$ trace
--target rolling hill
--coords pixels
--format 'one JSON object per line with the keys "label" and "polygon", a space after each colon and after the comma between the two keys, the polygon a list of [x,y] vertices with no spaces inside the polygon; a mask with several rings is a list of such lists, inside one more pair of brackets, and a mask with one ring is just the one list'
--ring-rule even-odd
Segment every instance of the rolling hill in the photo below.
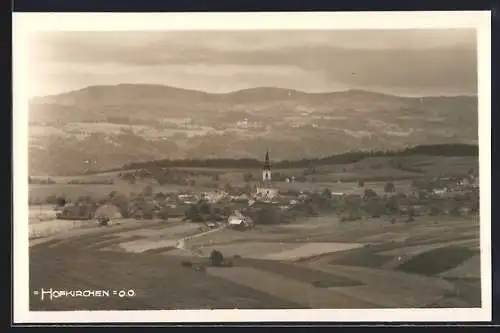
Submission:
{"label": "rolling hill", "polygon": [[159,85],[133,84],[121,84],[113,86],[94,86],[58,95],[33,98],[30,102],[30,174],[67,174],[85,171],[84,160],[96,161],[90,165],[94,169],[108,169],[132,162],[163,159],[210,158],[261,158],[266,148],[270,149],[275,160],[314,158],[360,149],[399,149],[409,146],[423,144],[461,143],[477,144],[477,98],[472,96],[407,98],[359,90],[325,93],[309,93],[279,88],[265,87],[242,90],[224,94],[214,94]]}

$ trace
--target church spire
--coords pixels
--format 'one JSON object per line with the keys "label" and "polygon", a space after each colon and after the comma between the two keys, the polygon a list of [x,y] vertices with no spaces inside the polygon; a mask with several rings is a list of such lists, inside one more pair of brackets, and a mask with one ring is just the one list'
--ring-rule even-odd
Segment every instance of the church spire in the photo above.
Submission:
{"label": "church spire", "polygon": [[269,152],[267,149],[265,157],[264,170],[270,170],[270,165]]}
{"label": "church spire", "polygon": [[266,182],[271,180],[271,171],[270,166],[269,151],[267,150],[266,152],[264,166],[263,165],[262,175],[263,181],[265,181]]}

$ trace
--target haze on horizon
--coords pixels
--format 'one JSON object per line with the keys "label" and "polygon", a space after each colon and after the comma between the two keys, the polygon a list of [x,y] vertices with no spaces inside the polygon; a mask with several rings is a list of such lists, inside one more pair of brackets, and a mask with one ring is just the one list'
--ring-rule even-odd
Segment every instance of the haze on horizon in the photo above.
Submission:
{"label": "haze on horizon", "polygon": [[61,93],[94,85],[112,85],[126,83],[157,84],[216,93],[222,93],[257,87],[276,87],[311,92],[326,92],[353,89],[360,89],[405,96],[444,95],[477,95],[477,56],[476,33],[474,29],[457,29],[435,30],[413,29],[405,30],[236,31],[202,31],[58,32],[45,32],[34,35],[30,41],[29,68],[30,96],[34,97]]}

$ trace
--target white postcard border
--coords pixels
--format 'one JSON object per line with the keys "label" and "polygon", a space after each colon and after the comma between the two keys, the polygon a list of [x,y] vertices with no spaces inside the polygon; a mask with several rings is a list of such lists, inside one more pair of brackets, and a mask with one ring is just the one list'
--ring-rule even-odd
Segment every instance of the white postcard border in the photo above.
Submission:
{"label": "white postcard border", "polygon": [[[14,223],[13,227],[14,237],[13,257],[14,261],[14,323],[53,323],[186,322],[273,322],[326,321],[365,322],[382,321],[386,322],[417,321],[441,322],[450,321],[491,321],[491,315],[491,139],[491,11],[478,11],[464,12],[455,11],[451,12],[374,12],[244,13],[26,13],[13,13],[13,109]],[[343,310],[323,309],[301,310],[191,310],[103,311],[29,311],[28,216],[28,124],[29,70],[27,60],[29,50],[28,37],[30,33],[38,31],[90,31],[189,30],[277,30],[376,29],[446,29],[450,28],[476,28],[478,35],[478,70],[480,189],[480,231],[482,294],[482,307],[478,309],[403,309]]]}

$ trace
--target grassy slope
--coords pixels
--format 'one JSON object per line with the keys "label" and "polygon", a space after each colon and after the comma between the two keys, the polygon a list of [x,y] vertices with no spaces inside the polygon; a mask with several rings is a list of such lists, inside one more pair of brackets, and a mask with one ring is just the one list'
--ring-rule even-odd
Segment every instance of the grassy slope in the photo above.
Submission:
{"label": "grassy slope", "polygon": [[137,295],[133,298],[63,298],[52,301],[41,302],[38,296],[31,295],[29,307],[33,310],[74,310],[97,309],[116,310],[138,309],[147,310],[157,309],[247,308],[301,308],[301,305],[275,298],[261,292],[214,277],[181,267],[180,259],[152,254],[147,255],[143,254],[139,255],[88,250],[80,251],[76,248],[38,249],[30,252],[30,284],[32,290],[53,288],[61,290],[90,289],[106,289],[125,290],[134,289]]}

